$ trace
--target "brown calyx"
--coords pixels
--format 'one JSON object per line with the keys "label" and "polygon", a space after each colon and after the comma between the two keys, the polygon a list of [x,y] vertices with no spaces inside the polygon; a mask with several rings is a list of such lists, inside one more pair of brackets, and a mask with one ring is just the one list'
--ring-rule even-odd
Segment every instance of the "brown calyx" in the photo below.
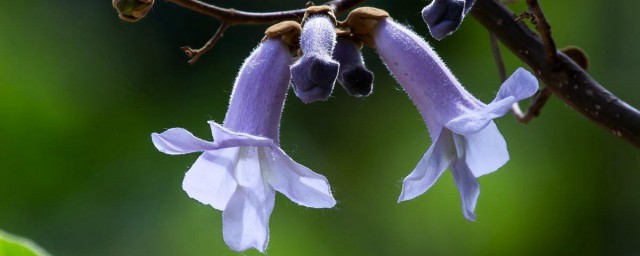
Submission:
{"label": "brown calyx", "polygon": [[265,31],[265,36],[262,40],[262,42],[270,38],[279,38],[287,45],[293,50],[299,48],[299,43],[301,31],[301,25],[294,21],[284,21],[271,26]]}
{"label": "brown calyx", "polygon": [[324,15],[328,16],[333,22],[335,26],[337,24],[337,20],[333,11],[329,6],[325,5],[321,5],[319,6],[311,6],[307,7],[306,11],[302,20],[301,25],[304,25],[304,23],[310,16],[315,15]]}
{"label": "brown calyx", "polygon": [[344,25],[349,28],[354,37],[359,39],[370,47],[375,48],[375,44],[372,37],[371,33],[375,28],[380,20],[390,17],[388,13],[384,10],[372,7],[360,7],[350,12],[347,18],[344,22],[341,22],[341,25]]}

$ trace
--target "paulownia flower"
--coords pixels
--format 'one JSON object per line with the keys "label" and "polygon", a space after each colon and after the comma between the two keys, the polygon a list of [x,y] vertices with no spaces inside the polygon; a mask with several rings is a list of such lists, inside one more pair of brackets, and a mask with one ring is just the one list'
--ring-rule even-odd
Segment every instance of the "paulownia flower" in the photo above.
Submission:
{"label": "paulownia flower", "polygon": [[422,10],[422,16],[428,27],[431,34],[435,39],[440,40],[456,31],[458,29],[467,13],[471,10],[475,0],[434,0]]}
{"label": "paulownia flower", "polygon": [[352,12],[356,21],[352,24],[361,37],[371,39],[378,53],[388,68],[418,108],[428,128],[433,143],[410,175],[405,178],[399,202],[412,199],[426,192],[440,176],[446,168],[450,168],[461,196],[464,216],[471,221],[475,220],[474,210],[479,193],[479,185],[476,178],[494,171],[506,163],[509,158],[505,141],[492,120],[506,114],[514,103],[534,94],[538,87],[536,78],[524,69],[519,69],[503,84],[494,100],[489,104],[482,103],[465,90],[439,57],[423,39],[410,30],[392,20],[386,13],[365,8],[360,14]]}
{"label": "paulownia flower", "polygon": [[210,121],[214,141],[210,142],[197,138],[189,132],[180,128],[172,128],[160,134],[152,134],[153,144],[163,153],[175,155],[197,152],[203,152],[186,174],[183,183],[183,188],[189,196],[222,212],[224,241],[232,250],[243,251],[253,247],[262,252],[266,251],[269,235],[268,226],[269,218],[274,206],[275,190],[280,192],[299,205],[314,208],[331,208],[336,204],[325,177],[292,160],[279,146],[279,125],[284,102],[288,88],[290,75],[289,69],[292,59],[288,45],[278,38],[268,38],[257,47],[245,61],[237,77],[227,113],[223,125]]}
{"label": "paulownia flower", "polygon": [[316,101],[322,101],[328,99],[333,90],[340,66],[338,62],[332,59],[332,55],[336,42],[335,26],[336,22],[328,6],[315,6],[308,8],[307,13],[308,17],[305,17],[302,32],[300,38],[300,48],[303,54],[291,68],[292,81],[296,95],[305,103],[310,103]]}
{"label": "paulownia flower", "polygon": [[338,61],[340,65],[340,69],[338,77],[338,81],[349,94],[353,96],[360,97],[368,96],[372,92],[374,75],[365,66],[363,57],[360,48],[353,40],[345,38],[339,37],[333,53],[333,58]]}

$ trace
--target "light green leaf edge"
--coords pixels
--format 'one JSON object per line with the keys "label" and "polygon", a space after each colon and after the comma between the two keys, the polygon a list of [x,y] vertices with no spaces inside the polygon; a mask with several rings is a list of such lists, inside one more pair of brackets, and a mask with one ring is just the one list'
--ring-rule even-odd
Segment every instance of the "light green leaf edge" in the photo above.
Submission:
{"label": "light green leaf edge", "polygon": [[13,235],[6,232],[0,230],[0,256],[49,256],[51,255],[31,240]]}

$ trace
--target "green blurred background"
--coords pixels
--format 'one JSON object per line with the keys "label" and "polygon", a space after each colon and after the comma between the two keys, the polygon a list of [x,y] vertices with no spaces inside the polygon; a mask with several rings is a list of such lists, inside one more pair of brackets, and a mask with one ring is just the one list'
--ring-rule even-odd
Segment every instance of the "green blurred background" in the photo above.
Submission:
{"label": "green blurred background", "polygon": [[[170,156],[159,153],[151,144],[150,133],[173,127],[184,127],[201,137],[211,139],[206,120],[222,121],[237,68],[261,38],[265,26],[237,26],[228,31],[215,48],[192,67],[178,48],[183,45],[200,47],[217,28],[217,21],[160,0],[144,20],[131,24],[119,20],[109,1],[39,1],[0,1],[0,229],[32,239],[55,255],[237,255],[223,244],[220,212],[189,199],[181,188],[182,176],[198,155]],[[525,126],[509,116],[496,121],[508,142],[512,160],[498,172],[481,178],[481,194],[476,212],[479,218],[474,224],[463,219],[457,190],[448,171],[425,196],[397,205],[402,178],[410,172],[430,144],[425,126],[414,106],[391,77],[372,50],[364,50],[368,66],[376,73],[375,92],[364,100],[350,97],[339,87],[327,102],[305,105],[290,93],[282,123],[282,147],[296,160],[329,178],[339,206],[328,210],[304,209],[278,194],[271,222],[270,255],[541,255],[545,254],[622,255],[640,254],[640,151],[591,123],[554,97],[543,111],[542,116]],[[580,45],[592,59],[591,73],[598,81],[633,106],[640,107],[640,88],[638,82],[640,28],[636,24],[640,1],[541,0],[559,46]],[[499,85],[486,31],[470,17],[455,35],[433,45],[465,86],[483,101],[491,101]],[[397,19],[428,35],[418,11],[429,1],[370,0],[367,4],[388,10]],[[305,1],[219,1],[214,2],[222,6],[258,11],[300,8]],[[522,64],[503,48],[509,73]],[[518,12],[524,10],[523,2],[511,6]],[[254,249],[241,255],[260,255]]]}

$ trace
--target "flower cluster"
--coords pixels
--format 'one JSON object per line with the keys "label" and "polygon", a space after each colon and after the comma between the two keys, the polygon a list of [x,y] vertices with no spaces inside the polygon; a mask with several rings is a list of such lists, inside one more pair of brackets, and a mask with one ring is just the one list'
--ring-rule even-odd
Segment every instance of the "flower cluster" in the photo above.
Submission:
{"label": "flower cluster", "polygon": [[[432,144],[412,172],[404,180],[399,202],[412,199],[426,192],[447,168],[451,170],[462,200],[463,215],[470,220],[475,220],[474,210],[479,194],[478,177],[493,172],[506,163],[509,158],[505,141],[493,120],[506,114],[514,103],[535,94],[538,87],[535,77],[523,69],[519,69],[503,84],[494,100],[488,104],[479,101],[463,88],[432,48],[414,32],[392,20],[385,11],[367,7],[355,9],[344,22],[337,22],[329,6],[309,7],[301,25],[292,21],[280,23],[267,29],[265,38],[244,62],[236,79],[227,114],[222,125],[210,121],[214,142],[201,140],[182,128],[173,128],[159,134],[152,134],[153,143],[159,151],[172,155],[202,152],[198,159],[185,175],[183,188],[190,197],[223,212],[223,238],[230,248],[239,252],[253,247],[264,253],[268,242],[268,221],[274,206],[275,191],[280,192],[297,204],[313,208],[332,208],[336,203],[326,178],[291,159],[279,146],[280,119],[290,82],[299,99],[306,103],[325,100],[331,95],[335,82],[339,82],[350,95],[361,97],[370,95],[373,88],[373,73],[366,68],[360,49],[364,45],[374,48],[393,75],[417,107],[425,122],[430,134]],[[469,8],[464,1],[436,1],[425,9],[426,21],[455,18],[460,8],[466,12]],[[430,24],[431,32],[439,34],[452,27],[441,22],[436,25]],[[455,3],[448,6],[446,10],[434,9],[440,2]]]}

